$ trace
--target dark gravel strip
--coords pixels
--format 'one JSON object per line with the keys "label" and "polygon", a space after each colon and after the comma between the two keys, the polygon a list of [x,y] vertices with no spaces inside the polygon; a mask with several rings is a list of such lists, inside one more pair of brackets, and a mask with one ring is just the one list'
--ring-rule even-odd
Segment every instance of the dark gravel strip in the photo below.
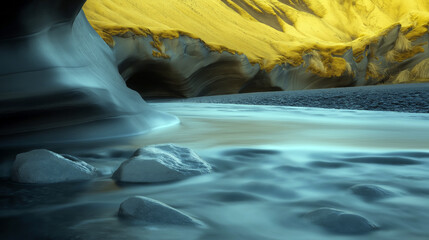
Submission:
{"label": "dark gravel strip", "polygon": [[212,96],[191,98],[187,99],[175,99],[149,100],[149,102],[186,102],[217,103],[246,104],[253,105],[273,105],[288,106],[311,107],[345,109],[367,110],[390,111],[422,113],[429,113],[429,83],[418,83],[412,84],[384,85],[357,87],[291,91],[254,93]]}

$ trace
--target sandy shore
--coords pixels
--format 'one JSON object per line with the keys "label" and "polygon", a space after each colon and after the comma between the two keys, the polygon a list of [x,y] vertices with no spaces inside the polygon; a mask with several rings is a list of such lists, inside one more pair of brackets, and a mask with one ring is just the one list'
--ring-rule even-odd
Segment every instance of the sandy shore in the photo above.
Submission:
{"label": "sandy shore", "polygon": [[370,110],[407,112],[420,113],[429,113],[429,83],[417,83],[415,84],[385,85],[344,88],[307,90],[291,91],[253,93],[202,97],[186,99],[175,99],[149,100],[149,102],[164,102],[169,101],[215,103],[248,104],[255,105],[271,105],[326,108],[343,109]]}

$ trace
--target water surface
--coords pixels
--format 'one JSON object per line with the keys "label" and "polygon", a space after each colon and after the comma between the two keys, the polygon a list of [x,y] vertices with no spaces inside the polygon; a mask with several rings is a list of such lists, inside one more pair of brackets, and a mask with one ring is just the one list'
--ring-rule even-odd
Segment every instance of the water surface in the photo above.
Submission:
{"label": "water surface", "polygon": [[[0,225],[3,229],[0,234],[0,239],[252,239],[428,239],[429,209],[428,199],[429,193],[429,114],[420,114],[264,106],[181,103],[152,104],[157,109],[174,114],[181,119],[181,124],[153,132],[140,138],[134,139],[131,144],[115,149],[95,149],[80,156],[103,171],[105,175],[91,182],[33,186],[2,181],[0,189]],[[214,173],[177,182],[158,184],[117,184],[109,178],[109,174],[137,147],[156,143],[175,143],[194,149],[214,167]],[[204,227],[146,226],[137,223],[121,221],[116,217],[120,202],[133,195],[146,196],[166,203],[204,222]],[[308,213],[322,208],[331,208],[362,216],[377,225],[378,229],[368,233],[340,233],[314,223],[308,217]],[[367,192],[367,186],[376,187],[380,192]]]}

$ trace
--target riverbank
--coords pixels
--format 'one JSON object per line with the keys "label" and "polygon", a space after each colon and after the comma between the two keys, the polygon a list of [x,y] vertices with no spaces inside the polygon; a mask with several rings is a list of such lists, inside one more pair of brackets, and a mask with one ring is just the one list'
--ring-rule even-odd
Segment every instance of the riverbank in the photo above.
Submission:
{"label": "riverbank", "polygon": [[373,86],[322,89],[304,90],[253,93],[200,97],[185,99],[152,99],[147,102],[188,102],[211,103],[245,104],[248,105],[268,105],[285,106],[308,107],[339,109],[368,110],[405,112],[418,113],[429,113],[429,83],[418,83],[414,84],[381,85]]}

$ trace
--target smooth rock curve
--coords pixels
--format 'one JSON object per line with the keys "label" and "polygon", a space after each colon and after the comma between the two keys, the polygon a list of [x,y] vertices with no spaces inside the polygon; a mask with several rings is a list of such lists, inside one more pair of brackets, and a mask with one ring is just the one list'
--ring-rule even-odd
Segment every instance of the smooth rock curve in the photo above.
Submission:
{"label": "smooth rock curve", "polygon": [[44,184],[77,181],[82,181],[89,180],[97,176],[96,169],[92,166],[83,161],[79,160],[76,158],[67,158],[67,156],[63,156],[45,149],[40,149],[18,154],[12,168],[12,180],[17,182],[24,183]]}
{"label": "smooth rock curve", "polygon": [[322,208],[308,213],[305,217],[309,219],[313,223],[322,227],[328,231],[339,234],[354,235],[365,234],[378,229],[378,226],[374,223],[363,217],[357,214],[349,213],[339,210],[328,208]]}
{"label": "smooth rock curve", "polygon": [[394,193],[380,186],[367,184],[359,184],[351,187],[350,190],[356,195],[367,201],[374,201],[394,196]]}
{"label": "smooth rock curve", "polygon": [[119,168],[114,173],[112,177],[114,179],[121,182],[134,182],[147,183],[171,181],[176,180],[180,180],[188,177],[211,173],[211,166],[203,160],[192,150],[188,148],[182,147],[172,144],[161,144],[148,146],[138,149],[130,159],[123,162]]}
{"label": "smooth rock curve", "polygon": [[172,207],[153,199],[141,196],[135,196],[128,199],[121,203],[119,211],[118,216],[125,219],[133,219],[141,221],[146,224],[152,224],[185,225],[202,225],[199,221]]}
{"label": "smooth rock curve", "polygon": [[152,110],[137,93],[128,88],[117,70],[115,58],[112,51],[89,24],[81,8],[86,0],[25,0],[12,3],[12,8],[1,8],[0,13],[1,26],[0,44],[0,148],[22,147],[27,150],[38,148],[49,148],[62,143],[115,139],[144,133],[152,129],[178,123],[178,119],[170,115]]}

